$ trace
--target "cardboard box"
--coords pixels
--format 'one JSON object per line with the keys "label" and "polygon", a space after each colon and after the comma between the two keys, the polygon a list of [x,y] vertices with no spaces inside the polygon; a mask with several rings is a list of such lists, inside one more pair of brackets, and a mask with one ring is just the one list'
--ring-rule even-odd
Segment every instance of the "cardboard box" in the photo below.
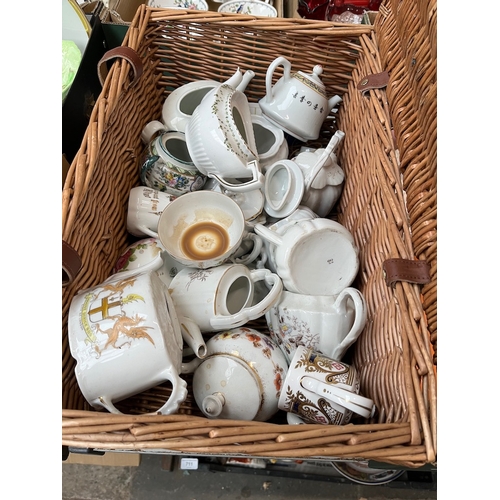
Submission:
{"label": "cardboard box", "polygon": [[63,463],[96,465],[107,466],[140,466],[141,456],[139,453],[122,452],[106,452],[102,455],[88,454],[74,453],[70,453],[67,459]]}
{"label": "cardboard box", "polygon": [[[105,7],[102,15],[101,16],[101,21],[105,23],[118,24],[130,24],[137,10],[141,4],[147,4],[147,0],[109,0],[108,7]],[[278,17],[287,17],[285,14],[285,4],[290,0],[272,0],[273,5],[277,11]],[[216,11],[222,3],[211,0],[206,0],[210,11]],[[91,4],[103,3],[101,2],[86,2],[87,9],[91,9]],[[297,0],[293,0],[291,1],[297,3]]]}

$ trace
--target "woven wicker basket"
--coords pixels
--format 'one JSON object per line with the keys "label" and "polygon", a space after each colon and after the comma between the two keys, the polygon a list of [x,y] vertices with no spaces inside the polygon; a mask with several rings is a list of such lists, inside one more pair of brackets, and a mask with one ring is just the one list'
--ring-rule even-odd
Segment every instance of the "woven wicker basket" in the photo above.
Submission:
{"label": "woven wicker basket", "polygon": [[[132,86],[131,64],[118,57],[110,68],[79,151],[70,167],[62,195],[62,236],[81,256],[82,268],[74,281],[63,289],[62,370],[63,402],[63,445],[83,448],[197,455],[271,457],[302,459],[370,459],[409,468],[437,462],[436,384],[437,298],[437,226],[436,37],[437,9],[435,0],[385,0],[373,25],[345,25],[299,19],[275,19],[204,12],[139,8],[122,44],[138,53],[144,69]],[[131,241],[126,229],[126,208],[130,189],[139,184],[138,158],[142,150],[140,131],[149,120],[160,118],[162,103],[171,90],[190,81],[204,79],[227,80],[237,67],[257,73],[245,92],[252,103],[264,95],[266,67],[279,55],[285,56],[296,70],[309,70],[318,63],[324,66],[323,80],[329,94],[344,96],[338,115],[325,121],[318,144],[324,146],[337,127],[347,134],[338,156],[346,175],[346,185],[333,217],[350,229],[360,250],[361,265],[356,284],[367,300],[369,317],[365,330],[352,349],[351,360],[361,375],[361,393],[375,401],[378,411],[371,421],[354,421],[347,426],[288,425],[283,421],[255,422],[205,419],[190,395],[177,415],[144,415],[159,408],[169,394],[169,385],[157,387],[121,403],[125,415],[113,415],[90,408],[79,391],[67,337],[67,315],[72,298],[79,290],[102,283],[109,275],[116,260]],[[420,260],[430,264],[430,280],[424,285],[402,280],[387,285],[383,269],[386,259]],[[387,85],[368,90],[357,87],[365,77],[386,72],[390,75]],[[266,333],[265,320],[250,324]]]}

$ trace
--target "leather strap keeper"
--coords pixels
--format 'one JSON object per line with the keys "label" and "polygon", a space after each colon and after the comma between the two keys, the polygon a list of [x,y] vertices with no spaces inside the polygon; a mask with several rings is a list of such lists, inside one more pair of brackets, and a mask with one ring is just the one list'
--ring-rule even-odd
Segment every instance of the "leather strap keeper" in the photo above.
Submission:
{"label": "leather strap keeper", "polygon": [[357,86],[357,89],[364,93],[369,90],[373,89],[377,89],[386,87],[389,81],[389,73],[386,71],[376,74],[367,75],[367,76],[361,79]]}
{"label": "leather strap keeper", "polygon": [[106,52],[98,63],[98,76],[102,87],[108,72],[105,62],[117,58],[122,58],[129,62],[132,67],[134,75],[132,80],[129,86],[133,86],[139,79],[143,72],[143,64],[141,59],[137,53],[133,49],[124,46],[120,46]]}
{"label": "leather strap keeper", "polygon": [[430,282],[430,266],[426,261],[420,260],[414,260],[394,258],[395,259],[387,259],[383,264],[383,268],[387,285],[392,286],[399,281],[403,281],[418,284],[425,284]]}
{"label": "leather strap keeper", "polygon": [[62,243],[62,286],[64,287],[68,285],[73,281],[80,270],[82,266],[82,263],[80,257],[76,251],[76,250],[63,240]]}

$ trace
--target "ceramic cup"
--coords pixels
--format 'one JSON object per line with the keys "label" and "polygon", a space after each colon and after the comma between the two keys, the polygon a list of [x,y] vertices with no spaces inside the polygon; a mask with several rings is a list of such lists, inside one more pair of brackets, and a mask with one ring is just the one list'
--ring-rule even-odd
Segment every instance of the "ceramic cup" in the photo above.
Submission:
{"label": "ceramic cup", "polygon": [[127,218],[127,231],[134,236],[139,237],[149,236],[154,237],[157,235],[157,230],[159,218],[164,209],[176,196],[145,186],[139,186],[131,189],[129,196]]}
{"label": "ceramic cup", "polygon": [[[76,360],[75,375],[82,393],[89,404],[96,408],[104,408],[113,413],[122,413],[115,407],[115,403],[168,381],[172,384],[172,392],[168,399],[155,413],[170,414],[176,412],[187,395],[186,382],[179,377],[182,363],[183,339],[190,342],[193,338],[205,345],[199,329],[193,321],[178,316],[167,288],[153,270],[124,278],[119,274],[110,278],[98,286],[80,291],[71,302],[68,323],[68,336],[71,353]],[[207,350],[200,350],[192,343],[193,347],[204,356]]]}
{"label": "ceramic cup", "polygon": [[184,133],[176,131],[163,132],[153,138],[144,151],[140,161],[140,178],[142,184],[163,192],[177,196],[202,189],[206,181],[206,176],[200,173],[192,161],[186,142]]}
{"label": "ceramic cup", "polygon": [[332,220],[318,217],[313,219],[294,221],[285,225],[279,234],[260,224],[254,225],[254,232],[271,243],[270,259],[274,259],[277,274],[281,277],[286,290],[298,293],[313,295],[337,295],[345,288],[351,285],[357,274],[359,267],[358,251],[351,234],[344,226]]}
{"label": "ceramic cup", "polygon": [[[179,313],[192,319],[196,322],[202,332],[212,332],[241,326],[250,321],[263,316],[278,300],[282,291],[282,283],[278,276],[266,269],[250,270],[242,264],[223,264],[209,269],[198,269],[186,268],[180,271],[172,280],[169,287],[169,291],[176,308]],[[254,289],[257,281],[265,281],[270,289],[267,295],[258,303],[254,303]]]}
{"label": "ceramic cup", "polygon": [[339,361],[336,361],[303,346],[299,346],[296,351],[290,363],[282,388],[278,404],[280,409],[298,416],[308,423],[343,425],[348,423],[354,413],[366,418],[372,417],[376,409],[373,401],[359,394],[359,378],[355,368]]}
{"label": "ceramic cup", "polygon": [[158,237],[167,251],[175,260],[188,267],[203,269],[220,265],[232,257],[239,249],[244,239],[248,238],[248,232],[242,211],[235,201],[221,193],[202,190],[179,197],[167,206],[161,215],[158,226]]}
{"label": "ceramic cup", "polygon": [[280,347],[290,362],[298,346],[310,348],[335,360],[341,360],[347,350],[358,338],[366,324],[367,316],[366,303],[362,294],[355,288],[347,287],[337,296],[319,296],[299,294],[283,291],[278,302],[266,313],[266,320],[270,331],[270,335]]}

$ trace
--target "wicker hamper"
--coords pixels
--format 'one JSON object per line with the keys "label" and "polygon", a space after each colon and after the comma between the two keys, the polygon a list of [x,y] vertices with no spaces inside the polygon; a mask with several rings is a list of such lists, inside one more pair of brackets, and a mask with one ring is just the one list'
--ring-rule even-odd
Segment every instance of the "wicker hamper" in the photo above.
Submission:
{"label": "wicker hamper", "polygon": [[[62,239],[78,252],[83,266],[73,281],[63,289],[62,328],[63,445],[80,448],[196,455],[267,457],[319,460],[373,460],[410,468],[437,463],[437,118],[436,43],[437,13],[436,0],[385,0],[373,25],[350,25],[299,19],[276,19],[183,10],[139,8],[122,44],[139,57],[118,57],[100,67],[109,69],[78,153],[70,167],[62,193]],[[256,422],[205,419],[190,395],[176,415],[145,415],[159,408],[168,395],[169,385],[160,386],[122,402],[123,416],[93,410],[83,399],[74,374],[75,363],[70,353],[67,334],[67,318],[71,300],[79,290],[99,284],[109,276],[118,257],[132,241],[126,230],[126,210],[130,188],[139,185],[138,159],[142,151],[141,130],[148,121],[160,118],[162,103],[170,91],[190,81],[204,79],[227,80],[237,67],[257,73],[244,92],[253,103],[265,94],[265,74],[268,66],[279,54],[289,59],[294,70],[310,71],[316,63],[324,66],[322,78],[329,95],[340,94],[344,99],[337,114],[326,119],[317,146],[324,146],[337,128],[346,134],[338,156],[347,177],[342,197],[331,215],[352,232],[360,252],[361,265],[356,284],[368,302],[368,324],[348,355],[360,373],[362,394],[374,400],[378,410],[372,420],[354,420],[346,426],[286,425],[286,421]],[[395,261],[411,272],[394,276],[387,265]],[[412,279],[412,265],[428,270],[426,279]],[[248,325],[267,332],[265,321],[258,320]]]}

